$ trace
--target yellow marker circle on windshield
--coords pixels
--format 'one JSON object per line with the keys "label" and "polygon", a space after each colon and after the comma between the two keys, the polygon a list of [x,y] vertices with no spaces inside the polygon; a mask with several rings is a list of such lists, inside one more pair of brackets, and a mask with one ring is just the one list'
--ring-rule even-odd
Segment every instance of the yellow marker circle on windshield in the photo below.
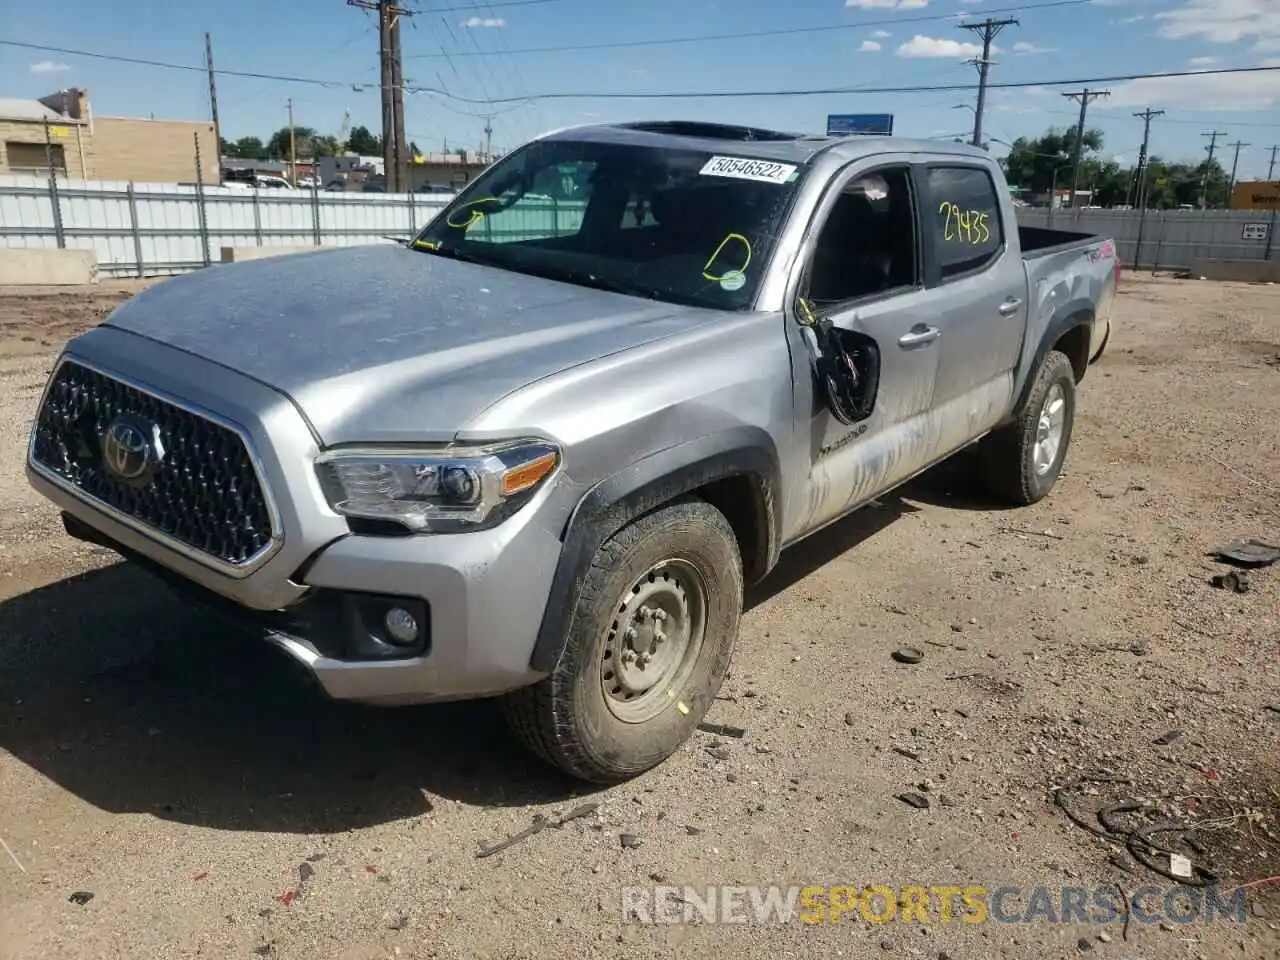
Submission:
{"label": "yellow marker circle on windshield", "polygon": [[[446,219],[446,224],[450,227],[456,229],[465,229],[484,218],[485,214],[482,210],[474,209],[478,204],[487,203],[497,203],[497,197],[483,197],[468,202],[456,210],[452,211]],[[464,210],[469,215],[464,222],[458,222],[454,219]]]}
{"label": "yellow marker circle on windshield", "polygon": [[[702,276],[705,280],[721,282],[722,286],[725,279],[735,273],[743,276],[743,283],[745,283],[745,272],[751,260],[752,254],[751,244],[745,236],[737,233],[728,233],[716,248],[704,265]],[[734,241],[740,243],[745,249],[745,258],[740,266],[723,274],[717,275],[710,272],[713,264],[729,244]],[[737,289],[740,287],[726,287],[726,289]]]}

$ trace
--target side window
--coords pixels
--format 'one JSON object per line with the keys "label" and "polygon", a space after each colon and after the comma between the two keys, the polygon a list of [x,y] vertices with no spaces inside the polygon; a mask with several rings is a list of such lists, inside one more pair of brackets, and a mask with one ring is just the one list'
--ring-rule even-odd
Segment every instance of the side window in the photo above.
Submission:
{"label": "side window", "polygon": [[943,280],[983,268],[998,257],[1004,243],[997,190],[987,170],[968,167],[935,167],[928,171],[929,187],[933,208],[929,222],[933,231]]}
{"label": "side window", "polygon": [[909,169],[905,167],[882,168],[859,177],[846,185],[832,207],[819,235],[810,266],[807,297],[810,304],[816,308],[845,301],[912,287],[919,284],[915,206]]}

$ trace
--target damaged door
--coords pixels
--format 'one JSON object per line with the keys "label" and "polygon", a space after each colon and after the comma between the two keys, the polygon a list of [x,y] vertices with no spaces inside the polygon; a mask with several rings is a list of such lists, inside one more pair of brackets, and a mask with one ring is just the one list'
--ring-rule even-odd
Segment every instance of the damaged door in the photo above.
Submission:
{"label": "damaged door", "polygon": [[924,289],[917,180],[909,163],[903,162],[856,167],[835,180],[822,202],[806,247],[804,265],[793,303],[794,334],[805,344],[796,362],[809,362],[808,378],[798,372],[798,416],[807,418],[810,461],[809,485],[796,536],[823,525],[930,464],[935,455],[928,415],[933,399],[944,313],[934,292]]}

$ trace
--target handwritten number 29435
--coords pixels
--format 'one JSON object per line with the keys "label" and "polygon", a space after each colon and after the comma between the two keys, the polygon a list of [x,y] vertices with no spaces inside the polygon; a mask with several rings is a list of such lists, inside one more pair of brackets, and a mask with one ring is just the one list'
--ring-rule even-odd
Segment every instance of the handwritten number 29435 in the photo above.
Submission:
{"label": "handwritten number 29435", "polygon": [[964,209],[949,201],[944,201],[939,208],[939,213],[944,215],[944,241],[967,243],[973,245],[980,245],[989,241],[991,237],[988,214],[975,210]]}

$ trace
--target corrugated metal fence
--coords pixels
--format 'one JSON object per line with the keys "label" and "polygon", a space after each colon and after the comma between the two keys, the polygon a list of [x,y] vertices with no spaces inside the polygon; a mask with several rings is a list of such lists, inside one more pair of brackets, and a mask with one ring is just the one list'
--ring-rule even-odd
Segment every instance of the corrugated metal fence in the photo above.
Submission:
{"label": "corrugated metal fence", "polygon": [[1025,225],[1101,234],[1116,239],[1123,262],[1131,267],[1176,271],[1189,269],[1194,258],[1230,260],[1260,260],[1280,257],[1280,245],[1273,236],[1276,226],[1274,214],[1264,211],[1145,211],[1091,210],[1087,209],[1050,211],[1045,209],[1021,208],[1018,212],[1019,222]]}
{"label": "corrugated metal fence", "polygon": [[[407,237],[427,223],[451,198],[446,195],[416,194],[395,195],[266,190],[100,181],[52,181],[44,176],[0,176],[0,247],[93,249],[104,275],[141,276],[183,272],[220,261],[222,247],[369,244],[387,237]],[[1193,258],[1256,259],[1274,258],[1274,214],[1244,211],[1190,211],[1146,212],[1101,210],[1055,211],[1021,208],[1018,215],[1021,223],[1103,234],[1117,239],[1123,261],[1131,266],[1173,270],[1189,269]],[[581,202],[529,201],[485,218],[484,231],[493,237],[545,236],[575,229],[582,215]]]}

